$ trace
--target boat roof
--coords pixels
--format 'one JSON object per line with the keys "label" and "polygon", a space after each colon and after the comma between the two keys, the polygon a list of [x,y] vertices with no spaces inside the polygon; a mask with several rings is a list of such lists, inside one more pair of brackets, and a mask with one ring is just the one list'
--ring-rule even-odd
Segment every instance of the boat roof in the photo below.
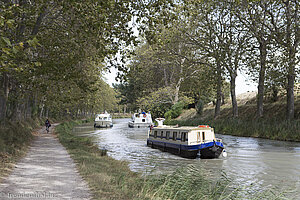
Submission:
{"label": "boat roof", "polygon": [[110,114],[106,113],[102,113],[104,114],[97,114],[96,117],[110,117]]}
{"label": "boat roof", "polygon": [[183,130],[187,131],[198,130],[210,130],[214,128],[207,126],[209,125],[200,125],[195,127],[189,126],[172,126],[165,125],[161,126],[153,127],[153,129],[157,129],[162,130],[162,129],[169,130]]}
{"label": "boat roof", "polygon": [[136,114],[142,115],[146,114],[147,115],[151,115],[151,113],[141,112],[143,113],[133,113],[133,115],[137,115]]}

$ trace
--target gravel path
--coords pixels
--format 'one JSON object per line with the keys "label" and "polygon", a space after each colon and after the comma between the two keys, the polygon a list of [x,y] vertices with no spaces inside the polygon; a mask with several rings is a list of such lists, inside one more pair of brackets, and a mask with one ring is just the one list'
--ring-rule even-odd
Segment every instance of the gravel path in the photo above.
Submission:
{"label": "gravel path", "polygon": [[[10,176],[6,178],[0,186],[0,199],[51,199],[55,200],[66,199],[76,199],[80,200],[91,199],[91,194],[85,181],[81,177],[77,171],[75,164],[64,147],[60,144],[58,140],[53,134],[46,134],[45,127],[39,131],[37,139],[33,143],[26,156],[18,162]],[[50,129],[50,133],[54,130],[55,124]]]}

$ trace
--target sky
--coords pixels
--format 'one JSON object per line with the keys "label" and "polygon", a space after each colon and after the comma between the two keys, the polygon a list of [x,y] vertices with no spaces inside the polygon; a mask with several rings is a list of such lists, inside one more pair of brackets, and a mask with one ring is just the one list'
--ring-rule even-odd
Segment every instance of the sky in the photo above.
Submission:
{"label": "sky", "polygon": [[[239,72],[236,81],[236,92],[237,96],[239,94],[245,93],[249,91],[257,91],[257,84],[255,84],[251,81],[246,79],[248,78],[248,76],[244,74],[240,73]],[[116,75],[117,73],[117,69],[113,68],[111,68],[111,73],[106,73],[104,76],[106,80],[107,83],[111,86],[112,86],[112,83],[117,83],[115,80]]]}

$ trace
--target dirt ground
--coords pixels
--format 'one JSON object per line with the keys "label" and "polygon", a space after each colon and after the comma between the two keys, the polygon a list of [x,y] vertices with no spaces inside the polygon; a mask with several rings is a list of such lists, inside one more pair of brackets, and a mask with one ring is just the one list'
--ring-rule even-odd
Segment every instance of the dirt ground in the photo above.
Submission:
{"label": "dirt ground", "polygon": [[26,156],[17,163],[13,171],[0,185],[0,199],[51,199],[55,200],[66,199],[76,199],[80,200],[91,199],[91,195],[87,184],[78,173],[74,163],[64,147],[60,144],[57,138],[52,134],[55,123],[50,129],[50,134],[46,133],[45,128],[39,130],[37,138],[32,145]]}

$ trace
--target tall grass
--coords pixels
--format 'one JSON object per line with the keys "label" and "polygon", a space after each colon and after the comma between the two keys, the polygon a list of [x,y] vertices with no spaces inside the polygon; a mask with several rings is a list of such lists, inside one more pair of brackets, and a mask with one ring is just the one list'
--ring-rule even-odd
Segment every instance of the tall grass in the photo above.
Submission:
{"label": "tall grass", "polygon": [[138,194],[137,199],[159,199],[163,200],[166,199],[187,200],[191,199],[212,200],[218,200],[253,199],[262,199],[273,200],[286,199],[285,194],[270,188],[265,189],[261,188],[258,190],[253,188],[256,185],[251,185],[243,186],[243,184],[237,184],[232,180],[224,173],[217,177],[212,176],[210,172],[206,170],[200,169],[192,165],[185,168],[181,168],[170,174],[148,176],[141,185],[141,190]]}
{"label": "tall grass", "polygon": [[27,150],[30,143],[34,137],[32,134],[33,129],[40,125],[40,121],[36,120],[29,119],[23,122],[16,121],[12,122],[8,122],[0,124],[0,179],[8,175],[12,168],[14,163],[21,157],[24,156]]}
{"label": "tall grass", "polygon": [[[211,179],[209,176],[210,173],[205,172],[202,170],[191,165],[186,168],[182,168],[178,169],[171,174],[157,175],[150,176],[146,178],[141,191],[139,194],[139,197],[149,199],[176,199],[180,200],[193,199],[223,199],[230,195],[233,191],[230,185],[231,181],[224,175],[220,177],[216,180]],[[232,196],[236,197],[237,193]]]}
{"label": "tall grass", "polygon": [[173,120],[166,122],[169,124],[174,124],[172,125],[178,124],[184,126],[196,126],[200,124],[209,124],[215,128],[215,132],[223,134],[233,135],[238,136],[257,137],[276,140],[291,141],[300,141],[300,121],[298,120],[291,121],[281,120],[268,120],[264,119],[244,120],[232,118],[212,120],[204,120],[195,118],[197,119],[192,119],[183,121]]}
{"label": "tall grass", "polygon": [[67,149],[71,156],[74,160],[80,173],[88,183],[93,193],[93,199],[148,199],[159,200],[172,199],[176,200],[197,199],[213,200],[220,199],[262,199],[285,199],[280,193],[276,193],[271,190],[250,192],[249,188],[244,188],[235,186],[234,182],[224,174],[218,177],[213,178],[208,171],[191,166],[180,168],[171,173],[156,175],[143,175],[139,173],[132,172],[129,168],[127,162],[119,161],[113,159],[109,157],[101,150],[96,146],[92,142],[89,138],[74,136],[71,131],[73,126],[82,122],[67,122],[56,127],[56,131],[61,142]]}

